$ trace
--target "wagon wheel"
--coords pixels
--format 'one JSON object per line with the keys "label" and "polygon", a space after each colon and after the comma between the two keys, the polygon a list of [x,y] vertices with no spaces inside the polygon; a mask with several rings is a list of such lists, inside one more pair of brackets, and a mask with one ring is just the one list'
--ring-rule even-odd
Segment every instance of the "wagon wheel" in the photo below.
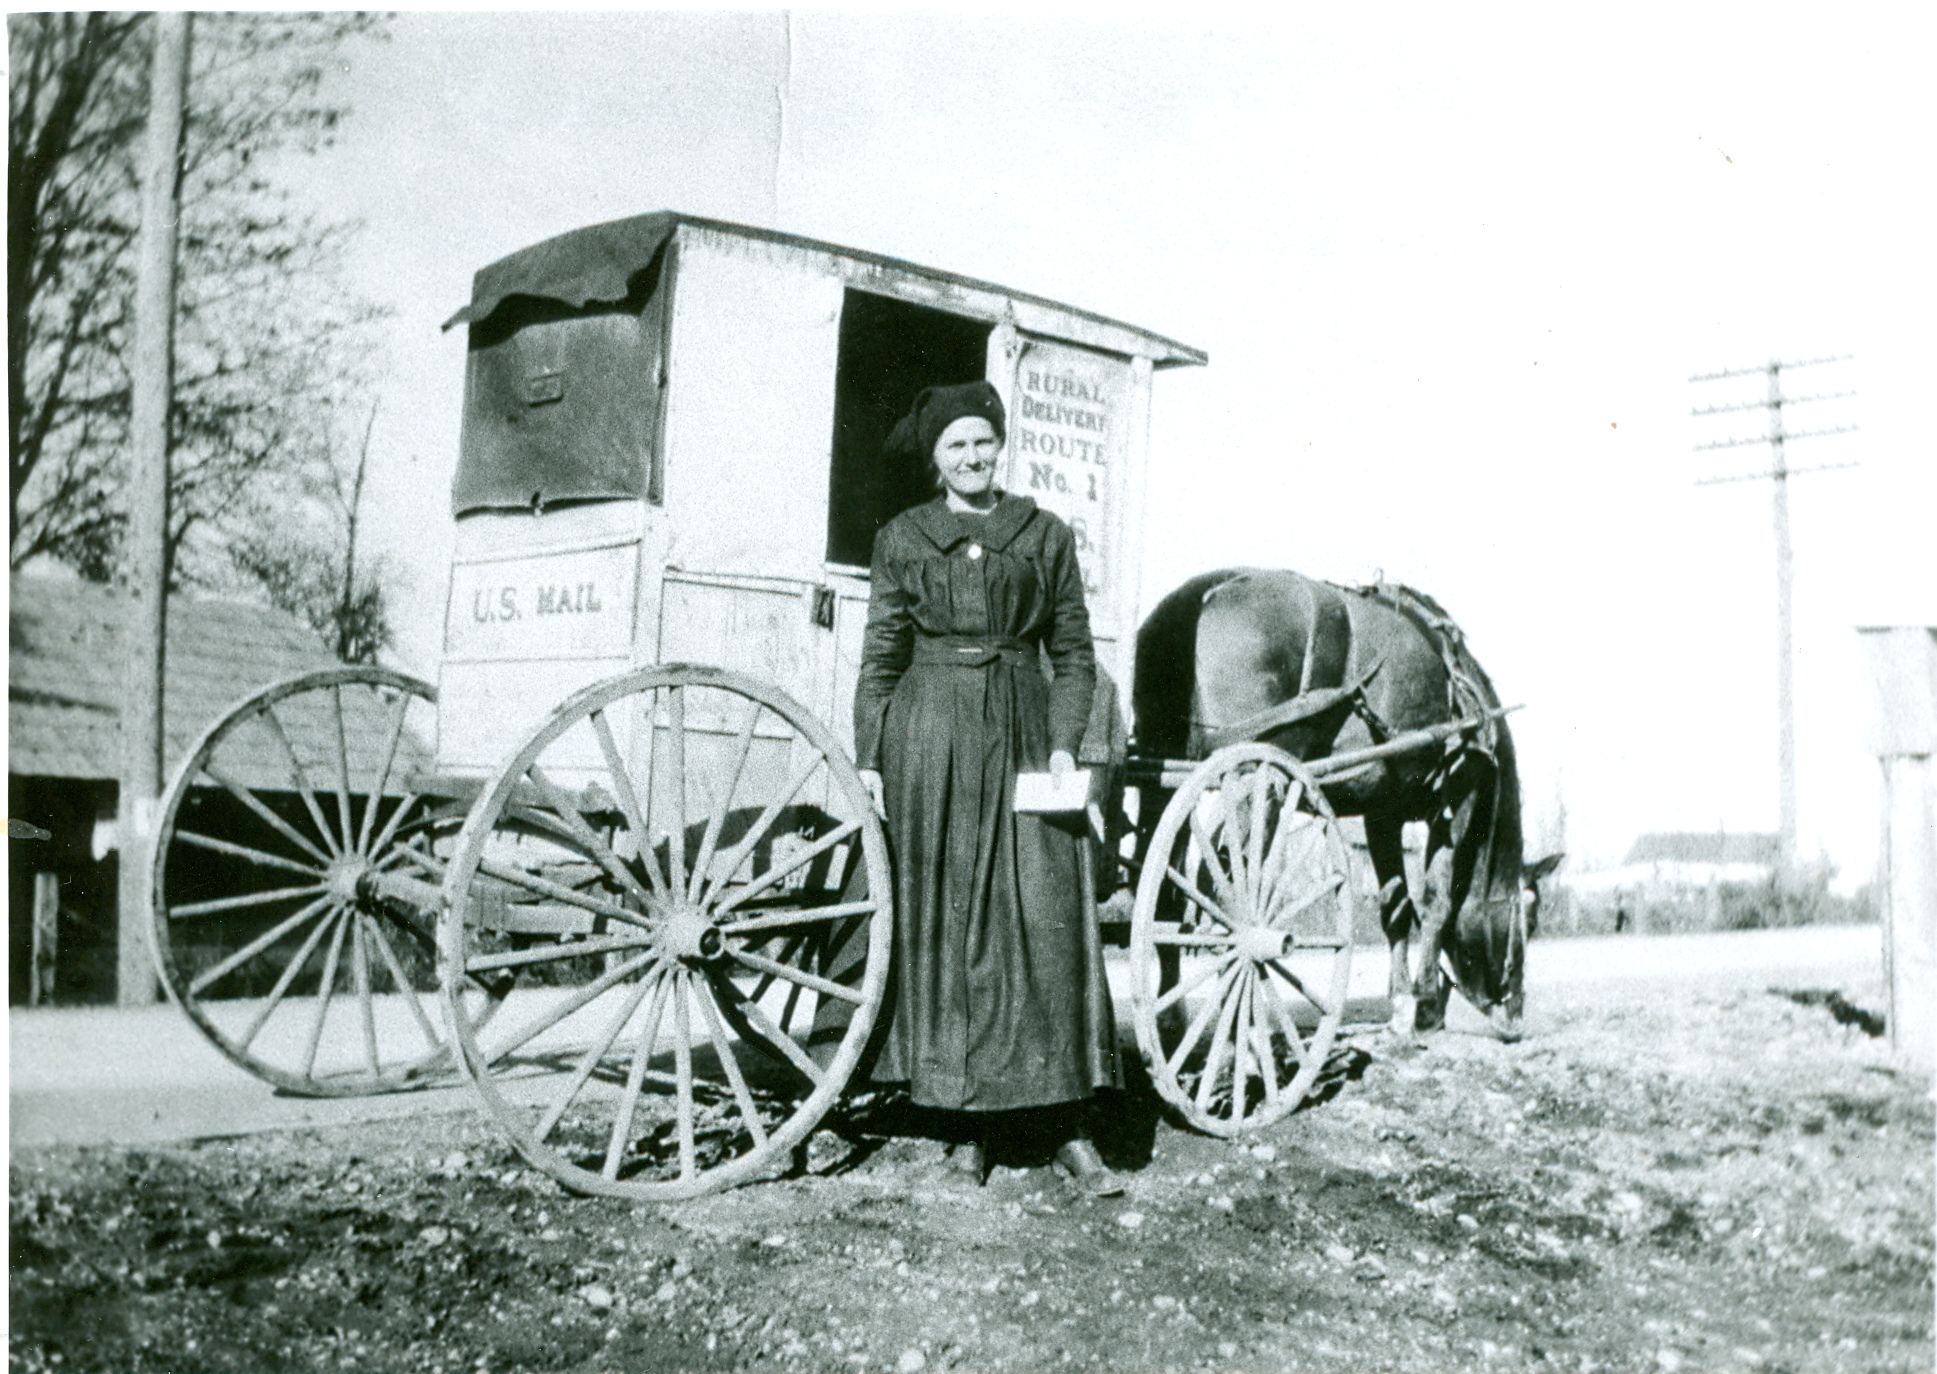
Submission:
{"label": "wagon wheel", "polygon": [[[161,803],[153,859],[150,940],[157,971],[170,995],[216,1048],[249,1072],[289,1092],[319,1096],[347,1096],[400,1089],[455,1070],[435,1006],[435,886],[417,882],[414,902],[379,887],[409,886],[420,855],[449,849],[462,818],[450,801],[417,793],[434,724],[435,689],[412,677],[375,667],[340,667],[313,672],[272,685],[247,698],[209,728],[183,759]],[[474,985],[472,1016],[488,1015],[489,992]]]}
{"label": "wagon wheel", "polygon": [[[1309,769],[1269,744],[1247,743],[1223,748],[1195,769],[1166,806],[1144,858],[1131,924],[1132,1009],[1139,1045],[1156,1090],[1195,1127],[1220,1137],[1255,1130],[1283,1118],[1308,1094],[1331,1049],[1344,1009],[1357,898],[1347,842]],[[1158,990],[1158,955],[1164,946],[1184,954],[1181,979],[1169,990]],[[1161,1033],[1183,1020],[1181,1035]]]}
{"label": "wagon wheel", "polygon": [[480,1028],[463,1006],[449,1006],[463,1061],[491,1117],[531,1163],[573,1189],[638,1199],[682,1198],[780,1170],[838,1097],[864,1052],[886,985],[892,920],[884,836],[859,777],[830,732],[792,699],[766,684],[721,670],[679,665],[635,671],[583,690],[560,706],[487,785],[467,819],[448,873],[439,945],[448,991],[458,978],[514,975],[519,981],[498,1021]]}

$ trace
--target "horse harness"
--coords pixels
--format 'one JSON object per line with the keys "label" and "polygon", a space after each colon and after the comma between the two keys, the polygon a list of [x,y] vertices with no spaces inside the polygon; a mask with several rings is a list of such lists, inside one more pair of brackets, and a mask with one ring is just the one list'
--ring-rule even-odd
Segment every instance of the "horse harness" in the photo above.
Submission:
{"label": "horse harness", "polygon": [[[1348,718],[1355,716],[1364,722],[1374,744],[1385,742],[1395,733],[1370,704],[1366,691],[1384,664],[1376,659],[1350,682],[1344,680],[1352,640],[1347,596],[1356,596],[1377,602],[1412,622],[1438,650],[1448,675],[1450,719],[1480,718],[1492,707],[1491,695],[1474,677],[1462,630],[1431,598],[1403,584],[1387,583],[1382,576],[1369,585],[1342,586],[1304,578],[1310,622],[1296,691],[1291,697],[1226,726],[1205,730],[1205,722],[1195,722],[1208,752],[1295,725],[1311,726],[1313,754],[1328,748]],[[1434,783],[1447,779],[1473,752],[1495,761],[1498,735],[1490,719],[1448,740],[1445,754],[1434,770]]]}

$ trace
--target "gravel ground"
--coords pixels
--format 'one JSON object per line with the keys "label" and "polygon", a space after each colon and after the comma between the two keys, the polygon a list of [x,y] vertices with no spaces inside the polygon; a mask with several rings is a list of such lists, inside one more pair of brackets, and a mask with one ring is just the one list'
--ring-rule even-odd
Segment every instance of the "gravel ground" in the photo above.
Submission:
{"label": "gravel ground", "polygon": [[[409,1118],[152,1149],[16,1147],[11,1167],[11,1365],[20,1370],[901,1370],[1208,1370],[1929,1371],[1933,1365],[1931,1081],[1906,1070],[1837,1003],[1722,979],[1675,986],[1638,979],[1569,987],[1542,1003],[1537,1035],[1515,1045],[1450,1031],[1416,1045],[1359,1037],[1338,1055],[1327,1097],[1245,1144],[1175,1130],[1136,1089],[1114,1101],[1105,1153],[1133,1179],[1125,1199],[1078,1198],[1034,1157],[1014,1156],[980,1189],[954,1179],[935,1140],[870,1133],[866,1121],[815,1136],[801,1175],[663,1209],[574,1198],[523,1166],[482,1122],[463,1116]],[[1879,1008],[1879,987],[1843,986],[1842,1007]]]}

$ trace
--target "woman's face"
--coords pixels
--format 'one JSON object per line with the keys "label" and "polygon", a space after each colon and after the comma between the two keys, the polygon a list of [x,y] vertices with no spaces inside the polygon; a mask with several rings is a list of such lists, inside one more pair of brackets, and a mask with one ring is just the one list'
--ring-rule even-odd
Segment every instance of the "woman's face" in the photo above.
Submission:
{"label": "woman's face", "polygon": [[989,421],[979,416],[965,416],[950,423],[937,438],[933,459],[948,490],[963,498],[972,499],[986,495],[993,485],[996,464],[1002,445]]}

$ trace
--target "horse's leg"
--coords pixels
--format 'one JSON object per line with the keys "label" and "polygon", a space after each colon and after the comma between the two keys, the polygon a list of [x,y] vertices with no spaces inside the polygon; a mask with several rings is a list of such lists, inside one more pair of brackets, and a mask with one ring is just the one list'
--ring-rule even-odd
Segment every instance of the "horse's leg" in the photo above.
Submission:
{"label": "horse's leg", "polygon": [[1409,1036],[1416,1030],[1416,1004],[1408,968],[1408,941],[1417,922],[1417,910],[1408,891],[1404,870],[1403,819],[1395,815],[1369,814],[1363,819],[1368,849],[1379,884],[1379,916],[1389,949],[1389,1029],[1394,1035]]}
{"label": "horse's leg", "polygon": [[1455,905],[1451,899],[1453,873],[1457,867],[1455,851],[1439,821],[1430,828],[1425,856],[1423,912],[1412,952],[1411,989],[1417,1003],[1420,1030],[1435,1030],[1443,1026],[1451,985],[1442,968],[1442,950]]}

